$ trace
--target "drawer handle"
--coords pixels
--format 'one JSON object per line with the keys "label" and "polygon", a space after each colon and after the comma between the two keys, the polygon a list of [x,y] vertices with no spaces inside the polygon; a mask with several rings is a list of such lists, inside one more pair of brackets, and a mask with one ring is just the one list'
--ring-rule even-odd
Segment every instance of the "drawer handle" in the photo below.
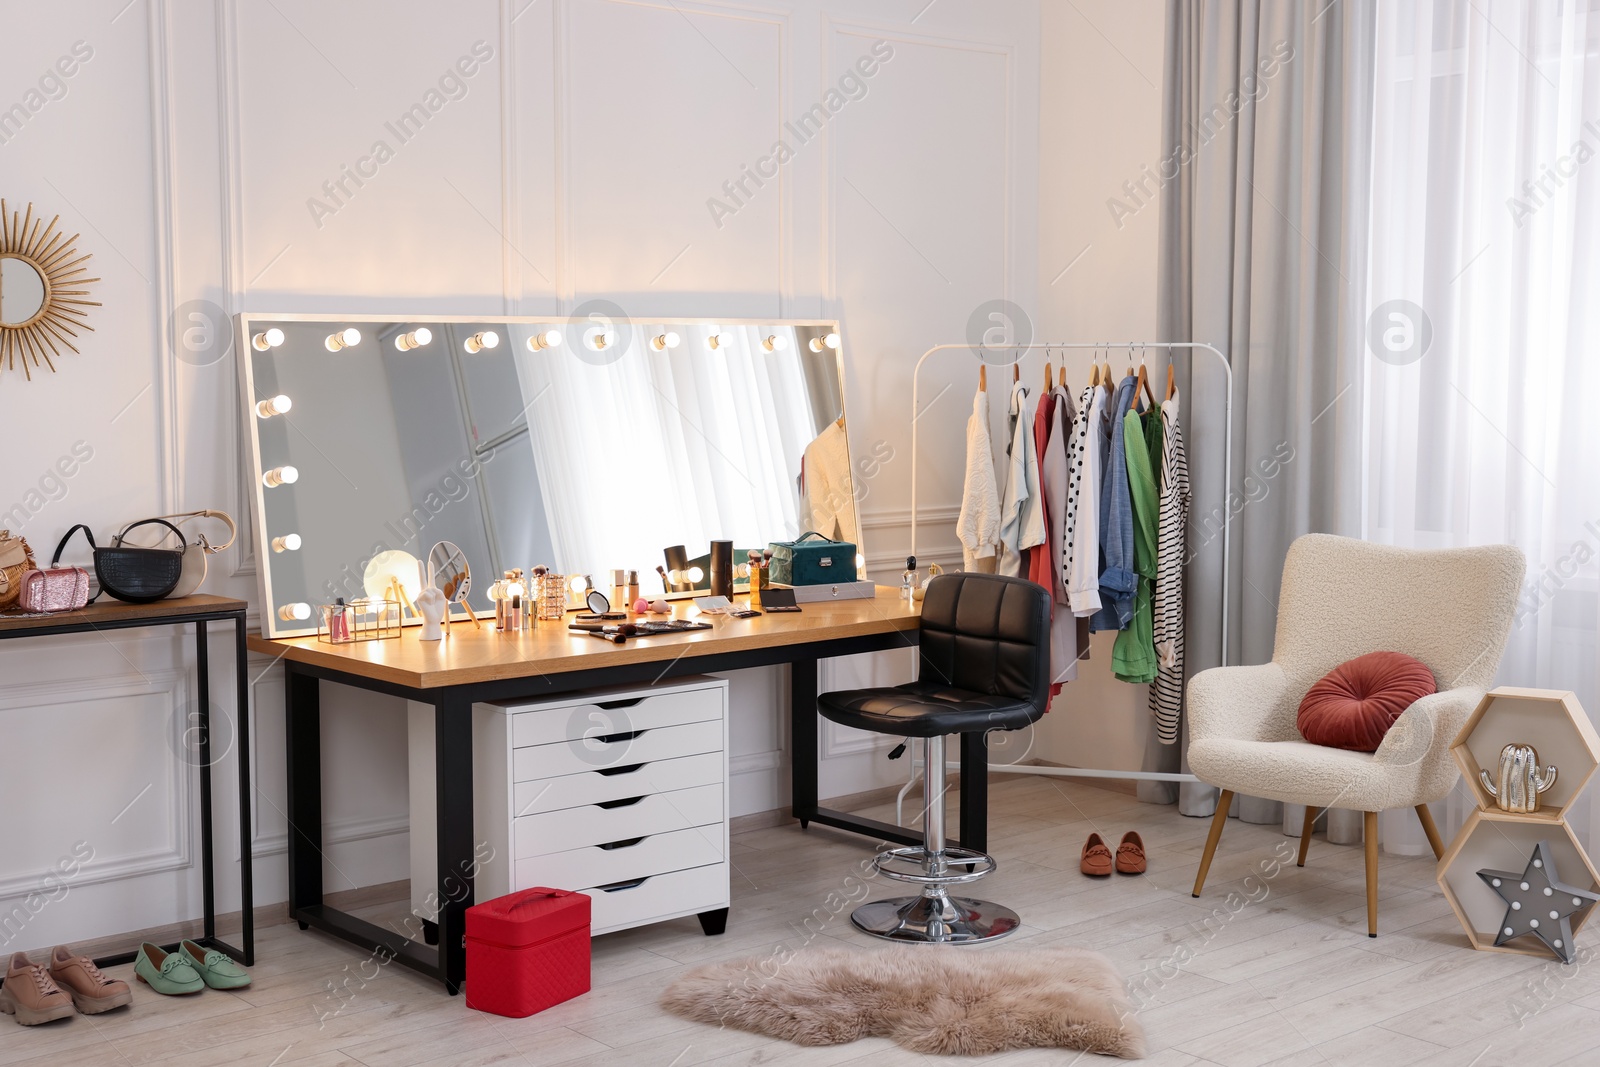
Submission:
{"label": "drawer handle", "polygon": [[595,806],[605,809],[612,809],[625,807],[634,805],[640,802],[646,798],[648,794],[630,798],[626,798],[602,802],[597,802]]}
{"label": "drawer handle", "polygon": [[633,847],[647,839],[642,836],[598,845],[597,847],[603,850],[611,851]]}
{"label": "drawer handle", "polygon": [[626,881],[617,882],[595,887],[599,891],[609,893],[628,890],[639,887],[648,880],[648,876]]}
{"label": "drawer handle", "polygon": [[636,706],[643,701],[644,697],[636,697],[634,698],[626,698],[604,702],[599,702],[594,705],[600,708],[609,710],[612,709]]}
{"label": "drawer handle", "polygon": [[646,732],[645,730],[637,730],[633,731],[622,732],[606,735],[598,735],[588,736],[579,740],[583,743],[594,742],[601,744],[611,744],[631,741],[636,739]]}
{"label": "drawer handle", "polygon": [[626,766],[598,769],[597,773],[603,776],[614,776],[634,773],[644,768],[647,764],[642,763]]}

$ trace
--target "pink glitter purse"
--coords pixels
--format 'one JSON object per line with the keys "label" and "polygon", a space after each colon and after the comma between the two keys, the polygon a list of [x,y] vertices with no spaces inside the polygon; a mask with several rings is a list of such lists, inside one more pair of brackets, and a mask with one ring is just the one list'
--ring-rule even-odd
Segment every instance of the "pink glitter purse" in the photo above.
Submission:
{"label": "pink glitter purse", "polygon": [[28,570],[22,577],[19,605],[24,612],[45,613],[82,609],[89,600],[89,575],[82,567],[57,567],[66,542],[64,538],[48,568]]}

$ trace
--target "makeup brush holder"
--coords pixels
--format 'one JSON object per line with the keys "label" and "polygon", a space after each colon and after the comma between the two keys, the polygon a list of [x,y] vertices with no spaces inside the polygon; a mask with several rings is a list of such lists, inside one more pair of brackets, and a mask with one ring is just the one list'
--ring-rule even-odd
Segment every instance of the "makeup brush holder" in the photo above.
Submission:
{"label": "makeup brush holder", "polygon": [[567,607],[568,580],[565,575],[550,573],[538,577],[537,600],[537,618],[542,621],[558,621],[564,619]]}
{"label": "makeup brush holder", "polygon": [[362,598],[343,604],[320,605],[318,616],[318,640],[326,643],[344,644],[375,640],[398,638],[401,632],[401,604],[394,600]]}

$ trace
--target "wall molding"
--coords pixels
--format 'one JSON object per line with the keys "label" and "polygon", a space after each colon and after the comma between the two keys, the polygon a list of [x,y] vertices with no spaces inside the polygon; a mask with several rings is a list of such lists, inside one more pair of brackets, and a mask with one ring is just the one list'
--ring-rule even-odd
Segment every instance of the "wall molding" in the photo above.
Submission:
{"label": "wall molding", "polygon": [[730,756],[729,761],[729,777],[772,771],[779,769],[785,765],[785,749],[781,748],[762,752]]}
{"label": "wall molding", "polygon": [[[410,831],[409,810],[398,815],[361,817],[326,821],[323,826],[323,852],[329,846],[400,835],[408,835]],[[258,859],[287,853],[287,831],[254,837],[252,844],[252,856]]]}
{"label": "wall molding", "polygon": [[[88,703],[131,697],[171,695],[168,728],[169,757],[163,766],[171,783],[171,819],[167,827],[169,847],[112,855],[96,846],[96,858],[85,864],[69,883],[74,887],[104,883],[193,866],[195,770],[174,755],[182,749],[187,721],[182,713],[192,696],[189,687],[189,674],[185,670],[165,669],[86,679],[76,677],[39,682],[9,684],[0,689],[0,712],[55,707],[66,701]],[[0,899],[16,898],[39,889],[43,871],[0,875]]]}

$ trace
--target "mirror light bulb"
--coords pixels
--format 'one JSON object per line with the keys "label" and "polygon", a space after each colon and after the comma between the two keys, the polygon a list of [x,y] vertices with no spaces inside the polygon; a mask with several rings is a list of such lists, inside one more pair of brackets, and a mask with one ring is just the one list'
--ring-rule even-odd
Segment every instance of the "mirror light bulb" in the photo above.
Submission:
{"label": "mirror light bulb", "polygon": [[768,352],[782,351],[787,349],[789,342],[787,337],[781,334],[773,334],[765,338],[762,343],[763,348]]}
{"label": "mirror light bulb", "polygon": [[475,334],[468,338],[464,343],[465,350],[470,353],[476,353],[486,349],[492,349],[497,347],[499,343],[498,333],[492,330],[487,330]]}
{"label": "mirror light bulb", "polygon": [[283,604],[278,610],[278,615],[281,620],[287,622],[302,622],[309,619],[311,615],[311,609],[309,604],[302,602]]}
{"label": "mirror light bulb", "polygon": [[588,586],[588,579],[584,576],[578,575],[572,577],[569,583],[569,587],[574,594],[579,594],[585,591]]}
{"label": "mirror light bulb", "polygon": [[561,343],[562,335],[558,330],[549,329],[537,332],[528,338],[526,344],[529,351],[538,351],[557,346]]}
{"label": "mirror light bulb", "polygon": [[278,553],[298,551],[302,545],[302,537],[296,533],[291,533],[272,538],[271,545],[274,552]]}
{"label": "mirror light bulb", "polygon": [[668,331],[652,338],[651,343],[652,348],[657,351],[662,351],[678,347],[681,342],[680,335],[673,331]]}
{"label": "mirror light bulb", "polygon": [[285,336],[282,330],[274,327],[262,332],[256,333],[252,339],[252,346],[259,351],[265,351],[279,346],[283,343]]}
{"label": "mirror light bulb", "polygon": [[395,347],[401,351],[408,351],[429,344],[432,339],[431,331],[425,327],[420,327],[414,330],[404,333],[395,338]]}
{"label": "mirror light bulb", "polygon": [[276,415],[286,414],[292,407],[292,401],[289,396],[281,394],[257,403],[256,410],[259,418],[266,419]]}
{"label": "mirror light bulb", "polygon": [[710,349],[715,351],[730,346],[733,342],[733,335],[722,331],[717,327],[712,327],[706,343]]}
{"label": "mirror light bulb", "polygon": [[688,569],[687,575],[690,583],[699,583],[704,577],[704,570],[698,566],[694,566]]}
{"label": "mirror light bulb", "polygon": [[855,557],[855,562],[858,573],[863,572],[865,568],[865,558],[863,554],[858,552]]}
{"label": "mirror light bulb", "polygon": [[589,331],[586,337],[587,346],[596,351],[602,351],[616,343],[616,332],[602,327]]}
{"label": "mirror light bulb", "polygon": [[290,465],[285,465],[280,467],[273,468],[265,472],[262,477],[263,484],[268,488],[295,483],[299,476],[298,469]]}
{"label": "mirror light bulb", "polygon": [[824,343],[827,348],[835,350],[839,349],[840,345],[840,338],[838,334],[834,332],[829,332],[824,339]]}
{"label": "mirror light bulb", "polygon": [[823,351],[825,346],[822,338],[813,338],[808,342],[808,346],[812,352],[819,353]]}
{"label": "mirror light bulb", "polygon": [[328,335],[325,341],[325,346],[329,352],[338,352],[344,348],[356,346],[361,340],[361,332],[353,327]]}

